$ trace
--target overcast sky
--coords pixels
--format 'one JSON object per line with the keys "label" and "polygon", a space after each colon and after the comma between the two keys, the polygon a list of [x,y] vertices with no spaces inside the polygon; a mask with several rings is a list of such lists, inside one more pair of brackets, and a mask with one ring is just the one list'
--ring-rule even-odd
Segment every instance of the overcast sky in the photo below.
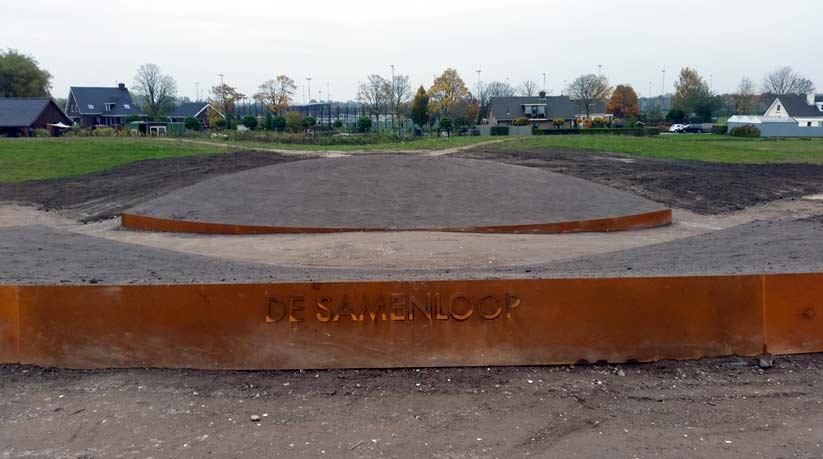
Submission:
{"label": "overcast sky", "polygon": [[393,63],[398,74],[409,74],[414,87],[431,84],[433,76],[449,66],[457,69],[472,90],[476,86],[478,68],[483,82],[508,79],[515,86],[528,78],[541,85],[545,71],[549,90],[559,95],[564,82],[584,73],[597,73],[599,64],[612,83],[631,83],[641,96],[661,93],[662,69],[666,69],[666,92],[671,91],[675,75],[683,65],[695,68],[721,92],[732,92],[743,75],[759,83],[765,73],[781,65],[790,65],[815,83],[819,91],[823,91],[823,0],[704,0],[536,1],[522,2],[474,0],[343,1],[339,0],[283,1],[150,0],[130,1],[3,0],[0,45],[33,55],[53,76],[53,96],[66,97],[69,86],[107,86],[119,81],[131,85],[137,66],[151,61],[176,79],[180,95],[194,98],[197,81],[203,96],[224,72],[226,82],[250,96],[260,83],[279,74],[289,74],[300,86],[295,99],[300,102],[309,76],[314,97],[326,99],[327,86],[334,100],[354,99],[358,82],[374,72],[389,78]]}

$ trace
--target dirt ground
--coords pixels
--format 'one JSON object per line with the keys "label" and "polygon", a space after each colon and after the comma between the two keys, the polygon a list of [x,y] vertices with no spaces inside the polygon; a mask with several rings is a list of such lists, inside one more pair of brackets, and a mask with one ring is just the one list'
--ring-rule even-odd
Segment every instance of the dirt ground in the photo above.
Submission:
{"label": "dirt ground", "polygon": [[85,222],[111,218],[136,204],[212,177],[263,166],[305,159],[307,156],[289,155],[267,152],[242,151],[233,153],[209,155],[199,155],[177,158],[139,161],[108,170],[85,175],[51,180],[42,180],[17,183],[0,183],[0,202],[10,202],[36,206],[44,210],[57,211]]}
{"label": "dirt ground", "polygon": [[263,457],[360,458],[594,458],[818,458],[823,456],[823,356],[776,357],[774,368],[760,369],[753,360],[727,359],[616,366],[488,368],[274,372],[210,372],[175,370],[71,371],[0,365],[0,458],[37,457],[76,459],[122,457],[133,458],[259,458]]}
{"label": "dirt ground", "polygon": [[713,163],[707,162],[663,159],[615,153],[557,149],[533,151],[510,151],[504,145],[485,146],[457,153],[457,156],[540,168],[585,179],[637,194],[653,201],[703,214],[716,214],[734,211],[780,199],[790,199],[823,192],[823,165],[801,164],[768,164],[762,165]]}
{"label": "dirt ground", "polygon": [[[443,459],[532,457],[703,458],[823,458],[823,355],[775,356],[773,368],[759,368],[757,360],[732,358],[633,365],[253,372],[214,372],[183,370],[122,370],[86,371],[0,365],[0,459],[37,457],[66,459],[129,458],[224,458],[294,457],[387,458],[428,457]],[[737,166],[659,160],[604,153],[564,152],[520,153],[496,151],[487,146],[460,155],[547,168],[630,191],[665,204],[710,215],[702,218],[684,217],[679,226],[630,234],[611,250],[585,248],[604,243],[587,235],[554,235],[557,239],[509,239],[535,253],[578,247],[564,255],[531,264],[477,262],[490,254],[491,238],[477,239],[477,253],[457,251],[468,238],[441,241],[440,253],[452,253],[449,263],[416,270],[398,264],[387,270],[378,261],[398,258],[396,241],[409,243],[406,250],[419,251],[422,243],[392,233],[375,242],[317,238],[330,258],[359,253],[361,243],[380,253],[361,266],[275,264],[226,259],[192,249],[194,238],[183,237],[151,247],[144,234],[110,238],[111,229],[88,224],[83,234],[67,216],[85,220],[100,219],[155,196],[219,174],[296,159],[272,153],[246,153],[138,163],[106,172],[56,181],[0,185],[0,202],[18,201],[61,212],[61,217],[43,213],[0,212],[0,283],[209,282],[397,278],[625,276],[638,275],[823,271],[823,213],[817,200],[775,201],[823,192],[823,168],[807,165]],[[281,239],[284,251],[300,244],[297,239]],[[269,239],[248,239],[247,252]]]}

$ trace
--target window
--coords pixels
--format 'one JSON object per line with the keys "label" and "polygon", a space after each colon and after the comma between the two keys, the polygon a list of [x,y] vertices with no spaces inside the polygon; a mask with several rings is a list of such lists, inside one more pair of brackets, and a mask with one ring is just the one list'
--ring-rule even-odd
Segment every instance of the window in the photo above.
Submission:
{"label": "window", "polygon": [[781,112],[781,105],[777,105],[777,112]]}
{"label": "window", "polygon": [[807,127],[812,127],[812,122],[807,122]]}
{"label": "window", "polygon": [[106,103],[105,106],[105,110],[108,111],[112,111],[114,108],[116,104],[114,103]]}
{"label": "window", "polygon": [[88,109],[93,110],[94,110],[94,106],[93,104],[89,104],[87,105]]}
{"label": "window", "polygon": [[124,107],[126,110],[130,110],[131,108],[129,104],[124,104]]}

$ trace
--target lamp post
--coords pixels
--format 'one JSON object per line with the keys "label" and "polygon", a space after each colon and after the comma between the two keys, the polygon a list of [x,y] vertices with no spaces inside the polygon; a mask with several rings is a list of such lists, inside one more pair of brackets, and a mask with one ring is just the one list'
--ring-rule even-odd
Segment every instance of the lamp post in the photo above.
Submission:
{"label": "lamp post", "polygon": [[664,106],[664,99],[665,83],[665,79],[666,71],[664,68],[662,71],[661,96],[661,113],[662,113],[665,107]]}
{"label": "lamp post", "polygon": [[307,85],[308,101],[305,101],[309,104],[311,104],[311,88],[310,83],[312,78],[310,77],[306,77]]}
{"label": "lamp post", "polygon": [[227,121],[227,127],[230,128],[230,122],[228,118],[227,108],[226,103],[225,95],[224,74],[220,73],[219,75],[221,80],[221,84],[220,89],[222,106],[223,110],[223,114]]}
{"label": "lamp post", "polygon": [[[391,92],[390,90],[391,100],[390,107],[392,119],[392,130],[394,131],[395,127],[396,107],[395,108],[396,93],[396,89],[395,68],[394,64],[390,65],[392,71]],[[399,138],[399,131],[398,136]]]}
{"label": "lamp post", "polygon": [[544,72],[542,73],[543,81],[543,91],[546,92],[546,73]]}
{"label": "lamp post", "polygon": [[477,123],[479,124],[482,119],[483,107],[484,102],[482,94],[482,90],[481,83],[480,79],[481,69],[476,69],[477,79],[477,96],[479,104],[478,118]]}

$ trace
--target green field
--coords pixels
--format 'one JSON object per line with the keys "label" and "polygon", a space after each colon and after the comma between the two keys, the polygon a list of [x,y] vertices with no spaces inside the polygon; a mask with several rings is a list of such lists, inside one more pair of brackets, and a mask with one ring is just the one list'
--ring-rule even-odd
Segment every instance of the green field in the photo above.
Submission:
{"label": "green field", "polygon": [[775,139],[745,139],[705,134],[664,135],[651,137],[603,136],[578,135],[574,136],[537,136],[517,139],[495,148],[525,151],[553,148],[564,149],[579,149],[623,153],[664,158],[708,161],[712,162],[761,164],[766,163],[812,163],[823,164],[823,139],[808,140],[804,139],[779,140]]}
{"label": "green field", "polygon": [[443,149],[469,145],[491,139],[478,137],[426,138],[404,142],[386,143],[367,145],[342,145],[336,146],[318,145],[282,144],[258,142],[216,140],[191,142],[171,139],[93,138],[77,138],[47,139],[0,139],[0,182],[17,182],[41,179],[50,179],[84,174],[108,169],[138,160],[167,158],[203,154],[210,154],[247,149],[280,149],[310,151],[337,150],[348,151],[371,151],[426,150]]}
{"label": "green field", "polygon": [[154,159],[185,156],[199,154],[211,154],[226,151],[226,147],[185,143],[177,141],[160,141],[147,139],[97,138],[66,138],[64,139],[0,139],[0,182],[16,182],[40,179],[48,179],[85,174],[144,159]]}

